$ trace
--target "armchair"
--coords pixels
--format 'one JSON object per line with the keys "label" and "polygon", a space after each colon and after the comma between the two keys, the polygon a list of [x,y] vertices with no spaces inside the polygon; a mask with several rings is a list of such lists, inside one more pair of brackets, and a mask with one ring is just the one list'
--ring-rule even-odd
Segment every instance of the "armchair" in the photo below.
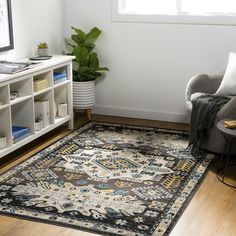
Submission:
{"label": "armchair", "polygon": [[[207,132],[202,144],[202,149],[210,152],[217,153],[223,153],[225,145],[225,139],[217,129],[216,125],[219,120],[226,119],[236,119],[236,96],[232,96],[228,103],[227,103],[218,111],[213,125]],[[189,115],[191,114],[192,106],[192,101],[200,95],[205,93],[210,94],[214,94],[219,87],[223,78],[224,74],[199,74],[191,78],[186,87],[185,95],[186,107]],[[236,154],[236,144],[232,149],[232,154]]]}

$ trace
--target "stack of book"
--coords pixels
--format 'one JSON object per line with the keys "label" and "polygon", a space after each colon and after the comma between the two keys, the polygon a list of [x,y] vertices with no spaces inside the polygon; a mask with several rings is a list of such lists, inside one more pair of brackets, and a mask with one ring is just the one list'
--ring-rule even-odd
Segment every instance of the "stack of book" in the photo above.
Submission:
{"label": "stack of book", "polygon": [[235,129],[236,127],[236,120],[225,120],[224,123],[225,128]]}
{"label": "stack of book", "polygon": [[18,142],[22,140],[30,135],[30,128],[26,127],[18,126],[12,126],[12,134],[14,143]]}
{"label": "stack of book", "polygon": [[50,125],[50,113],[49,100],[45,99],[41,99],[43,100],[35,100],[35,117],[40,117],[42,118],[42,122],[43,128],[48,127],[46,126]]}
{"label": "stack of book", "polygon": [[63,72],[54,72],[53,74],[54,84],[57,84],[67,80],[67,74]]}

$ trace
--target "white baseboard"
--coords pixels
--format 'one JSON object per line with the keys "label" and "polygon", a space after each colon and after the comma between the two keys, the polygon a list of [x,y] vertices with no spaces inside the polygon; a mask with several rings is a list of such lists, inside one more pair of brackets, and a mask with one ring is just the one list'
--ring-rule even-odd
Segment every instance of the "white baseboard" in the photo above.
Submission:
{"label": "white baseboard", "polygon": [[148,110],[139,110],[131,108],[123,107],[115,107],[101,106],[97,105],[93,107],[93,112],[94,114],[107,115],[114,116],[127,117],[145,119],[156,120],[172,122],[183,123],[189,123],[189,119],[187,115],[187,114],[167,113],[167,112]]}

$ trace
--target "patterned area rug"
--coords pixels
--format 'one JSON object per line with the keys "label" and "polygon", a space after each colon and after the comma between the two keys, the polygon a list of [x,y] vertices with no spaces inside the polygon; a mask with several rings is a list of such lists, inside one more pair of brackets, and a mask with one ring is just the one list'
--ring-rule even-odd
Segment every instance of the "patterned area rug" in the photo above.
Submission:
{"label": "patterned area rug", "polygon": [[107,235],[121,235],[130,236],[153,235],[157,236],[168,235],[188,203],[204,175],[213,156],[209,155],[204,160],[196,161],[186,149],[188,141],[188,133],[184,132],[129,126],[100,123],[90,123],[76,131],[47,148],[0,176],[0,212],[6,214],[67,226]]}

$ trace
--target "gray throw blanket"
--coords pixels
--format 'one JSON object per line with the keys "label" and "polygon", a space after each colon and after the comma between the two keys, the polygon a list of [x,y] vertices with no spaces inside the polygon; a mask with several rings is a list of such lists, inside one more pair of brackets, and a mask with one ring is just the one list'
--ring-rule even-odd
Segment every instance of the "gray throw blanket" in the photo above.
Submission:
{"label": "gray throw blanket", "polygon": [[224,104],[228,102],[231,98],[223,96],[206,94],[199,97],[195,100],[193,102],[193,106],[191,116],[190,128],[189,145],[192,155],[197,156],[203,155],[203,151],[201,149],[201,145],[206,135],[207,130],[211,128],[214,122],[216,114]]}

